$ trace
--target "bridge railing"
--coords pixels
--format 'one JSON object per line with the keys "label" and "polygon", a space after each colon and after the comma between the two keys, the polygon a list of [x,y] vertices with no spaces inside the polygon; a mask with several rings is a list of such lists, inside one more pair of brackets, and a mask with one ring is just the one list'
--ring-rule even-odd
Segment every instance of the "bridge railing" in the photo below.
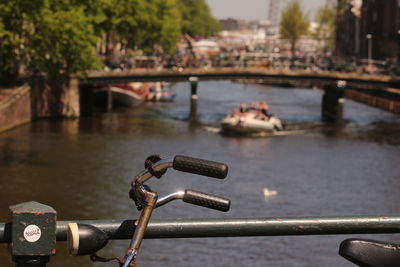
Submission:
{"label": "bridge railing", "polygon": [[[380,216],[349,216],[327,217],[305,217],[243,218],[223,219],[219,218],[211,219],[191,219],[169,220],[151,220],[146,231],[145,238],[150,239],[175,238],[203,238],[226,237],[274,236],[317,235],[338,235],[361,234],[377,234],[400,233],[400,215],[395,216],[391,215],[384,215]],[[135,230],[135,220],[84,220],[56,221],[55,236],[57,242],[67,241],[67,224],[73,222],[92,225],[108,234],[110,240],[118,240],[131,239],[132,235]],[[3,221],[0,225],[0,243],[10,243],[12,240],[12,222],[5,223]]]}
{"label": "bridge railing", "polygon": [[[200,238],[223,237],[270,236],[315,235],[360,234],[375,234],[400,233],[400,215],[390,215],[386,216],[358,216],[336,217],[313,217],[259,218],[209,219],[154,220],[150,222],[145,234],[145,238]],[[36,262],[36,266],[46,266],[51,256],[56,253],[55,247],[57,242],[67,241],[67,225],[71,222],[90,225],[104,232],[109,240],[124,239],[130,239],[135,231],[136,220],[110,220],[56,221],[56,211],[51,207],[35,202],[27,202],[10,207],[11,217],[9,222],[0,223],[0,243],[9,243],[11,255],[17,266],[26,266],[31,262]]]}

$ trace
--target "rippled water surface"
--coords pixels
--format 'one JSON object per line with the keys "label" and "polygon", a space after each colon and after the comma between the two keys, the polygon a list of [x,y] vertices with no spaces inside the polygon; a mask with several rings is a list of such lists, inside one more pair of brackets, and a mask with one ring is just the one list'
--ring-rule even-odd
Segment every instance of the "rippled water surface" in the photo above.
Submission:
{"label": "rippled water surface", "polygon": [[[227,180],[215,180],[170,170],[161,180],[152,180],[148,183],[162,195],[185,187],[224,196],[232,200],[232,208],[227,214],[178,202],[174,202],[155,211],[153,219],[198,218],[213,218],[360,215],[400,214],[400,120],[398,116],[348,100],[345,104],[345,124],[337,126],[323,125],[320,116],[321,91],[306,89],[286,89],[212,81],[199,83],[199,120],[204,125],[194,126],[185,120],[189,112],[189,83],[176,83],[177,98],[174,103],[146,103],[138,108],[118,110],[108,113],[96,113],[93,117],[76,120],[42,120],[0,134],[0,222],[8,218],[8,206],[33,199],[53,207],[58,211],[58,220],[86,219],[137,218],[138,214],[128,196],[130,182],[134,175],[143,168],[144,159],[151,154],[157,153],[163,156],[187,155],[225,162],[231,167]],[[236,238],[144,240],[138,261],[139,266],[353,266],[337,255],[340,241],[350,236],[299,236],[295,237],[250,237]],[[272,111],[280,116],[287,123],[288,135],[261,137],[231,137],[218,134],[218,122],[238,103],[266,99]],[[49,266],[92,266],[87,256],[79,259],[67,256],[65,243],[59,243],[57,256],[52,258]],[[112,241],[102,254],[123,256],[129,241]],[[0,266],[13,266],[5,245],[0,245]],[[264,199],[263,188],[278,191],[274,198]],[[398,241],[399,235],[380,235],[373,238]]]}

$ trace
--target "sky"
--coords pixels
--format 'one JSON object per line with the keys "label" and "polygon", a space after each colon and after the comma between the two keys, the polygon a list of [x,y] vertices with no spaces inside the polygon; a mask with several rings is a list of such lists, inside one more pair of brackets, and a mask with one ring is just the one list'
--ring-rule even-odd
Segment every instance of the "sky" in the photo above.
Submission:
{"label": "sky", "polygon": [[[206,0],[206,1],[211,9],[212,13],[217,19],[232,18],[242,19],[249,20],[262,20],[267,19],[268,10],[269,4],[269,0]],[[300,0],[305,11],[310,11],[310,19],[314,18],[315,11],[321,6],[325,4],[326,0]],[[279,0],[281,7],[284,6],[287,0]]]}

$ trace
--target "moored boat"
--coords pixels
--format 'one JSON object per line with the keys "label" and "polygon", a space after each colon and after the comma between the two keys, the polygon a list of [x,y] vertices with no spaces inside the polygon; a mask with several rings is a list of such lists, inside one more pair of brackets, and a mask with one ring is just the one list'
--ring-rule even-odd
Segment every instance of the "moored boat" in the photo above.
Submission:
{"label": "moored boat", "polygon": [[112,106],[121,106],[130,107],[135,106],[143,102],[145,99],[147,88],[146,84],[138,83],[124,83],[122,84],[114,84],[104,87],[99,88],[94,91],[94,101],[96,106],[108,106],[108,103],[111,101]]}
{"label": "moored boat", "polygon": [[152,86],[150,87],[147,95],[146,98],[147,101],[160,102],[169,102],[173,101],[176,96],[176,94],[171,88],[169,83],[162,82],[157,82]]}

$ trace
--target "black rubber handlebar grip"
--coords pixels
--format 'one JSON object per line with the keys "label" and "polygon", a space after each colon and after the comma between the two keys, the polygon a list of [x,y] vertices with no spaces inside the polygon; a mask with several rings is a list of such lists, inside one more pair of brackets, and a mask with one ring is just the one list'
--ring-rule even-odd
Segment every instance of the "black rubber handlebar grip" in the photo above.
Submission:
{"label": "black rubber handlebar grip", "polygon": [[230,200],[213,195],[191,190],[185,190],[185,192],[184,196],[182,200],[187,203],[188,203],[213,209],[226,212],[227,211],[229,211],[230,207]]}
{"label": "black rubber handlebar grip", "polygon": [[173,161],[173,168],[180,171],[216,178],[222,179],[226,178],[228,172],[228,168],[227,164],[216,162],[184,156],[176,155]]}

